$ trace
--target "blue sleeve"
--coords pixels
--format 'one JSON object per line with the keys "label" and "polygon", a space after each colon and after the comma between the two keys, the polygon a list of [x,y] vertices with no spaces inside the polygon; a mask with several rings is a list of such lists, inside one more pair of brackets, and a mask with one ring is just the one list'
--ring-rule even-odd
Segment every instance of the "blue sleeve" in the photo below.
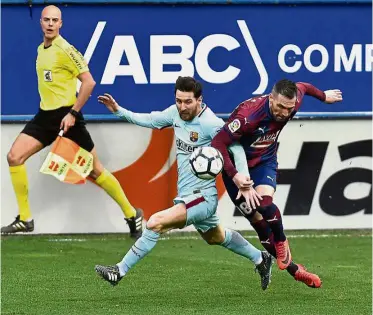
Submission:
{"label": "blue sleeve", "polygon": [[114,112],[114,115],[130,123],[138,125],[144,127],[155,129],[160,129],[174,125],[173,124],[174,118],[177,113],[177,109],[174,104],[163,111],[159,112],[160,111],[154,111],[149,114],[147,113],[135,113],[124,108],[120,107],[118,111]]}
{"label": "blue sleeve", "polygon": [[236,168],[239,174],[240,173],[241,174],[250,176],[246,156],[244,149],[242,145],[236,142],[228,146],[228,150],[233,154]]}

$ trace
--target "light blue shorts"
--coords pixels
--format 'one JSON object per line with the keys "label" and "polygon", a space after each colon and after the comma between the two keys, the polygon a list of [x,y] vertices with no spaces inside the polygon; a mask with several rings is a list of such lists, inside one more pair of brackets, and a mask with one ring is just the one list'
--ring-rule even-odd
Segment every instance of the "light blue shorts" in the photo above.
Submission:
{"label": "light blue shorts", "polygon": [[218,202],[218,196],[216,195],[207,194],[202,191],[198,193],[182,197],[177,196],[174,200],[174,204],[185,203],[187,210],[187,216],[186,227],[193,224],[196,229],[205,232],[211,229],[216,227],[219,223],[219,218],[216,213]]}

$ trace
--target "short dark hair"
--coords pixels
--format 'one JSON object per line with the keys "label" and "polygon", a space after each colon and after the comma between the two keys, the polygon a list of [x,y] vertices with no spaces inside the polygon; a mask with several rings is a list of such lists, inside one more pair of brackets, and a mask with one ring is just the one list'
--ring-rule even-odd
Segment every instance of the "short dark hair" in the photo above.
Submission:
{"label": "short dark hair", "polygon": [[177,90],[179,90],[183,92],[194,92],[194,96],[197,100],[202,94],[202,85],[200,82],[189,76],[184,76],[186,77],[179,76],[176,82],[175,87],[175,95]]}
{"label": "short dark hair", "polygon": [[280,94],[288,98],[288,99],[292,99],[297,96],[297,90],[298,90],[296,85],[293,81],[286,79],[282,79],[275,84],[273,88],[272,93]]}

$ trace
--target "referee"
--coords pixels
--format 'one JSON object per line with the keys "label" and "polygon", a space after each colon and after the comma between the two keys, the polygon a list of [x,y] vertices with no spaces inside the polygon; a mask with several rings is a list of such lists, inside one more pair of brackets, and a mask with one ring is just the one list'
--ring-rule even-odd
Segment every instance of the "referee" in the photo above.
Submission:
{"label": "referee", "polygon": [[[90,96],[96,84],[82,55],[59,34],[62,26],[62,15],[60,9],[51,5],[44,8],[42,12],[40,21],[44,41],[39,45],[36,66],[38,81],[38,88],[41,100],[39,111],[25,127],[15,140],[7,156],[12,184],[15,192],[19,210],[19,214],[11,224],[1,228],[1,233],[5,234],[21,232],[31,232],[35,229],[29,205],[27,172],[24,164],[27,159],[45,147],[53,143],[62,128],[64,131],[64,136],[70,139],[86,150],[92,153],[94,159],[93,170],[89,176],[113,198],[122,209],[132,237],[136,238],[141,237],[143,214],[141,209],[136,209],[130,204],[117,179],[107,170],[103,166],[98,158],[94,144],[85,126],[84,117],[80,111]],[[77,78],[82,82],[77,98],[76,94]]]}

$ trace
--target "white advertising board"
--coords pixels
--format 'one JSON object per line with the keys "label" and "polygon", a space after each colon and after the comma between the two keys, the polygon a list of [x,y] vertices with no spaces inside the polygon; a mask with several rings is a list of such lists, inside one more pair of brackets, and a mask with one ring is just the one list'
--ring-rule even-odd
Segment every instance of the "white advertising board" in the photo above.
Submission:
{"label": "white advertising board", "polygon": [[[280,135],[278,185],[274,200],[282,213],[285,229],[328,229],[371,228],[372,200],[372,126],[370,120],[311,121],[293,121],[288,124]],[[172,129],[158,131],[154,131],[124,123],[89,123],[88,128],[96,145],[99,156],[105,167],[117,177],[131,202],[136,206],[144,209],[147,218],[153,213],[171,206],[176,192],[176,168],[174,140]],[[129,232],[122,213],[116,203],[97,186],[89,182],[84,185],[74,185],[63,184],[51,176],[40,174],[39,169],[50,149],[46,148],[26,162],[28,174],[31,211],[35,220],[35,233],[78,233]],[[23,128],[23,124],[2,124],[1,161],[1,224],[9,224],[17,214],[17,206],[9,175],[6,154],[15,138]],[[250,224],[235,209],[219,179],[218,185],[220,193],[218,212],[223,225],[238,230],[252,230]],[[186,230],[194,230],[191,226]]]}

